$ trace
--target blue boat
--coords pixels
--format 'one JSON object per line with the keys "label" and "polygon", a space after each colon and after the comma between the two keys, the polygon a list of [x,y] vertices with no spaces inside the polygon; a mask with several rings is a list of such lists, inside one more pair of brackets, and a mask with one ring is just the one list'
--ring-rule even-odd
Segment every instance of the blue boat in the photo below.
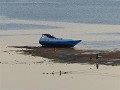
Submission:
{"label": "blue boat", "polygon": [[42,36],[39,41],[39,42],[42,46],[49,47],[73,47],[77,44],[83,40],[75,40],[67,39],[57,38],[49,34],[42,34]]}

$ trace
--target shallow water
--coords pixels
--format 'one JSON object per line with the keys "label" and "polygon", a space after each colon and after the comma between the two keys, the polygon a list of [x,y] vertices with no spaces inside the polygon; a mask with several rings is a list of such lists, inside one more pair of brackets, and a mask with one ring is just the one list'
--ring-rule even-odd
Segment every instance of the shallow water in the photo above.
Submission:
{"label": "shallow water", "polygon": [[96,24],[120,24],[120,1],[118,0],[0,0],[0,15],[1,17],[5,17],[19,19],[34,20],[51,21],[56,21],[71,22]]}
{"label": "shallow water", "polygon": [[31,29],[33,30],[34,29],[52,29],[59,28],[61,27],[51,26],[43,25],[39,25],[25,24],[15,24],[9,23],[11,24],[0,24],[0,30],[18,30],[25,29],[23,30],[28,29],[32,30]]}

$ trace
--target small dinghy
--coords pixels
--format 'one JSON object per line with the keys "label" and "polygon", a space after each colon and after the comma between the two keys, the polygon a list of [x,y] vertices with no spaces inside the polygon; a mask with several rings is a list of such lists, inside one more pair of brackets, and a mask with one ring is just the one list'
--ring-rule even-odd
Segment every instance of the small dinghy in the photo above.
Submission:
{"label": "small dinghy", "polygon": [[42,36],[39,41],[39,42],[42,46],[49,47],[73,47],[77,44],[83,40],[75,40],[67,39],[57,38],[49,34],[42,34]]}

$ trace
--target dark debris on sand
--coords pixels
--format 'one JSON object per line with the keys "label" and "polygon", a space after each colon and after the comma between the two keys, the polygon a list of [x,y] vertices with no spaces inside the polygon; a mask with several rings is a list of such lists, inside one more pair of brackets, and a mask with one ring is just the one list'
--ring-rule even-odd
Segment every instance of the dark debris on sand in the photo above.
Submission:
{"label": "dark debris on sand", "polygon": [[[120,65],[120,51],[112,52],[106,51],[90,50],[76,50],[73,48],[52,48],[40,47],[24,46],[13,46],[11,47],[17,48],[21,48],[21,50],[17,50],[17,52],[22,52],[22,54],[30,55],[34,56],[38,56],[50,59],[52,59],[53,62],[62,63],[84,63],[93,64],[98,62],[99,63],[107,65]],[[96,59],[96,54],[98,54],[103,57]]]}

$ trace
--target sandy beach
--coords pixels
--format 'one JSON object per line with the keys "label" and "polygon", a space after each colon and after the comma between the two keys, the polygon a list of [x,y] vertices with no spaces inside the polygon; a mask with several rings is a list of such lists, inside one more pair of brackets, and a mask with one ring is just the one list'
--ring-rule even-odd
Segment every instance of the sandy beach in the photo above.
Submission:
{"label": "sandy beach", "polygon": [[[52,29],[48,29],[22,30],[1,30],[0,33],[0,86],[0,90],[120,90],[120,66],[105,65],[101,65],[100,64],[99,69],[96,69],[95,63],[91,64],[83,63],[85,64],[77,63],[61,63],[51,62],[54,58],[45,57],[40,56],[36,56],[29,54],[22,54],[22,52],[17,52],[15,51],[26,50],[26,48],[23,48],[21,46],[37,47],[41,47],[40,46],[38,42],[41,34],[45,33],[49,33],[55,35],[55,36],[64,38],[69,39],[69,38],[76,39],[81,39],[85,41],[89,39],[89,41],[93,41],[98,40],[96,41],[110,40],[112,36],[101,37],[100,33],[107,33],[109,30],[109,33],[120,33],[120,25],[104,25],[90,24],[70,23],[56,22],[34,21],[20,20],[16,20],[6,19],[8,20],[4,20],[4,23],[10,23],[29,24],[40,25],[53,26],[58,28]],[[93,47],[91,48],[86,48],[82,43],[74,47],[75,50],[84,50],[93,49]],[[113,52],[119,51],[119,47],[117,49],[109,49],[106,51]],[[117,36],[112,39],[113,41],[116,40],[120,41],[118,36]],[[88,32],[92,34],[96,33],[93,38],[93,36],[87,34]],[[20,48],[16,48],[12,46],[17,46],[22,48]],[[120,59],[119,53],[117,59]],[[1,20],[0,23],[3,23]],[[48,56],[51,55],[50,53]]]}

